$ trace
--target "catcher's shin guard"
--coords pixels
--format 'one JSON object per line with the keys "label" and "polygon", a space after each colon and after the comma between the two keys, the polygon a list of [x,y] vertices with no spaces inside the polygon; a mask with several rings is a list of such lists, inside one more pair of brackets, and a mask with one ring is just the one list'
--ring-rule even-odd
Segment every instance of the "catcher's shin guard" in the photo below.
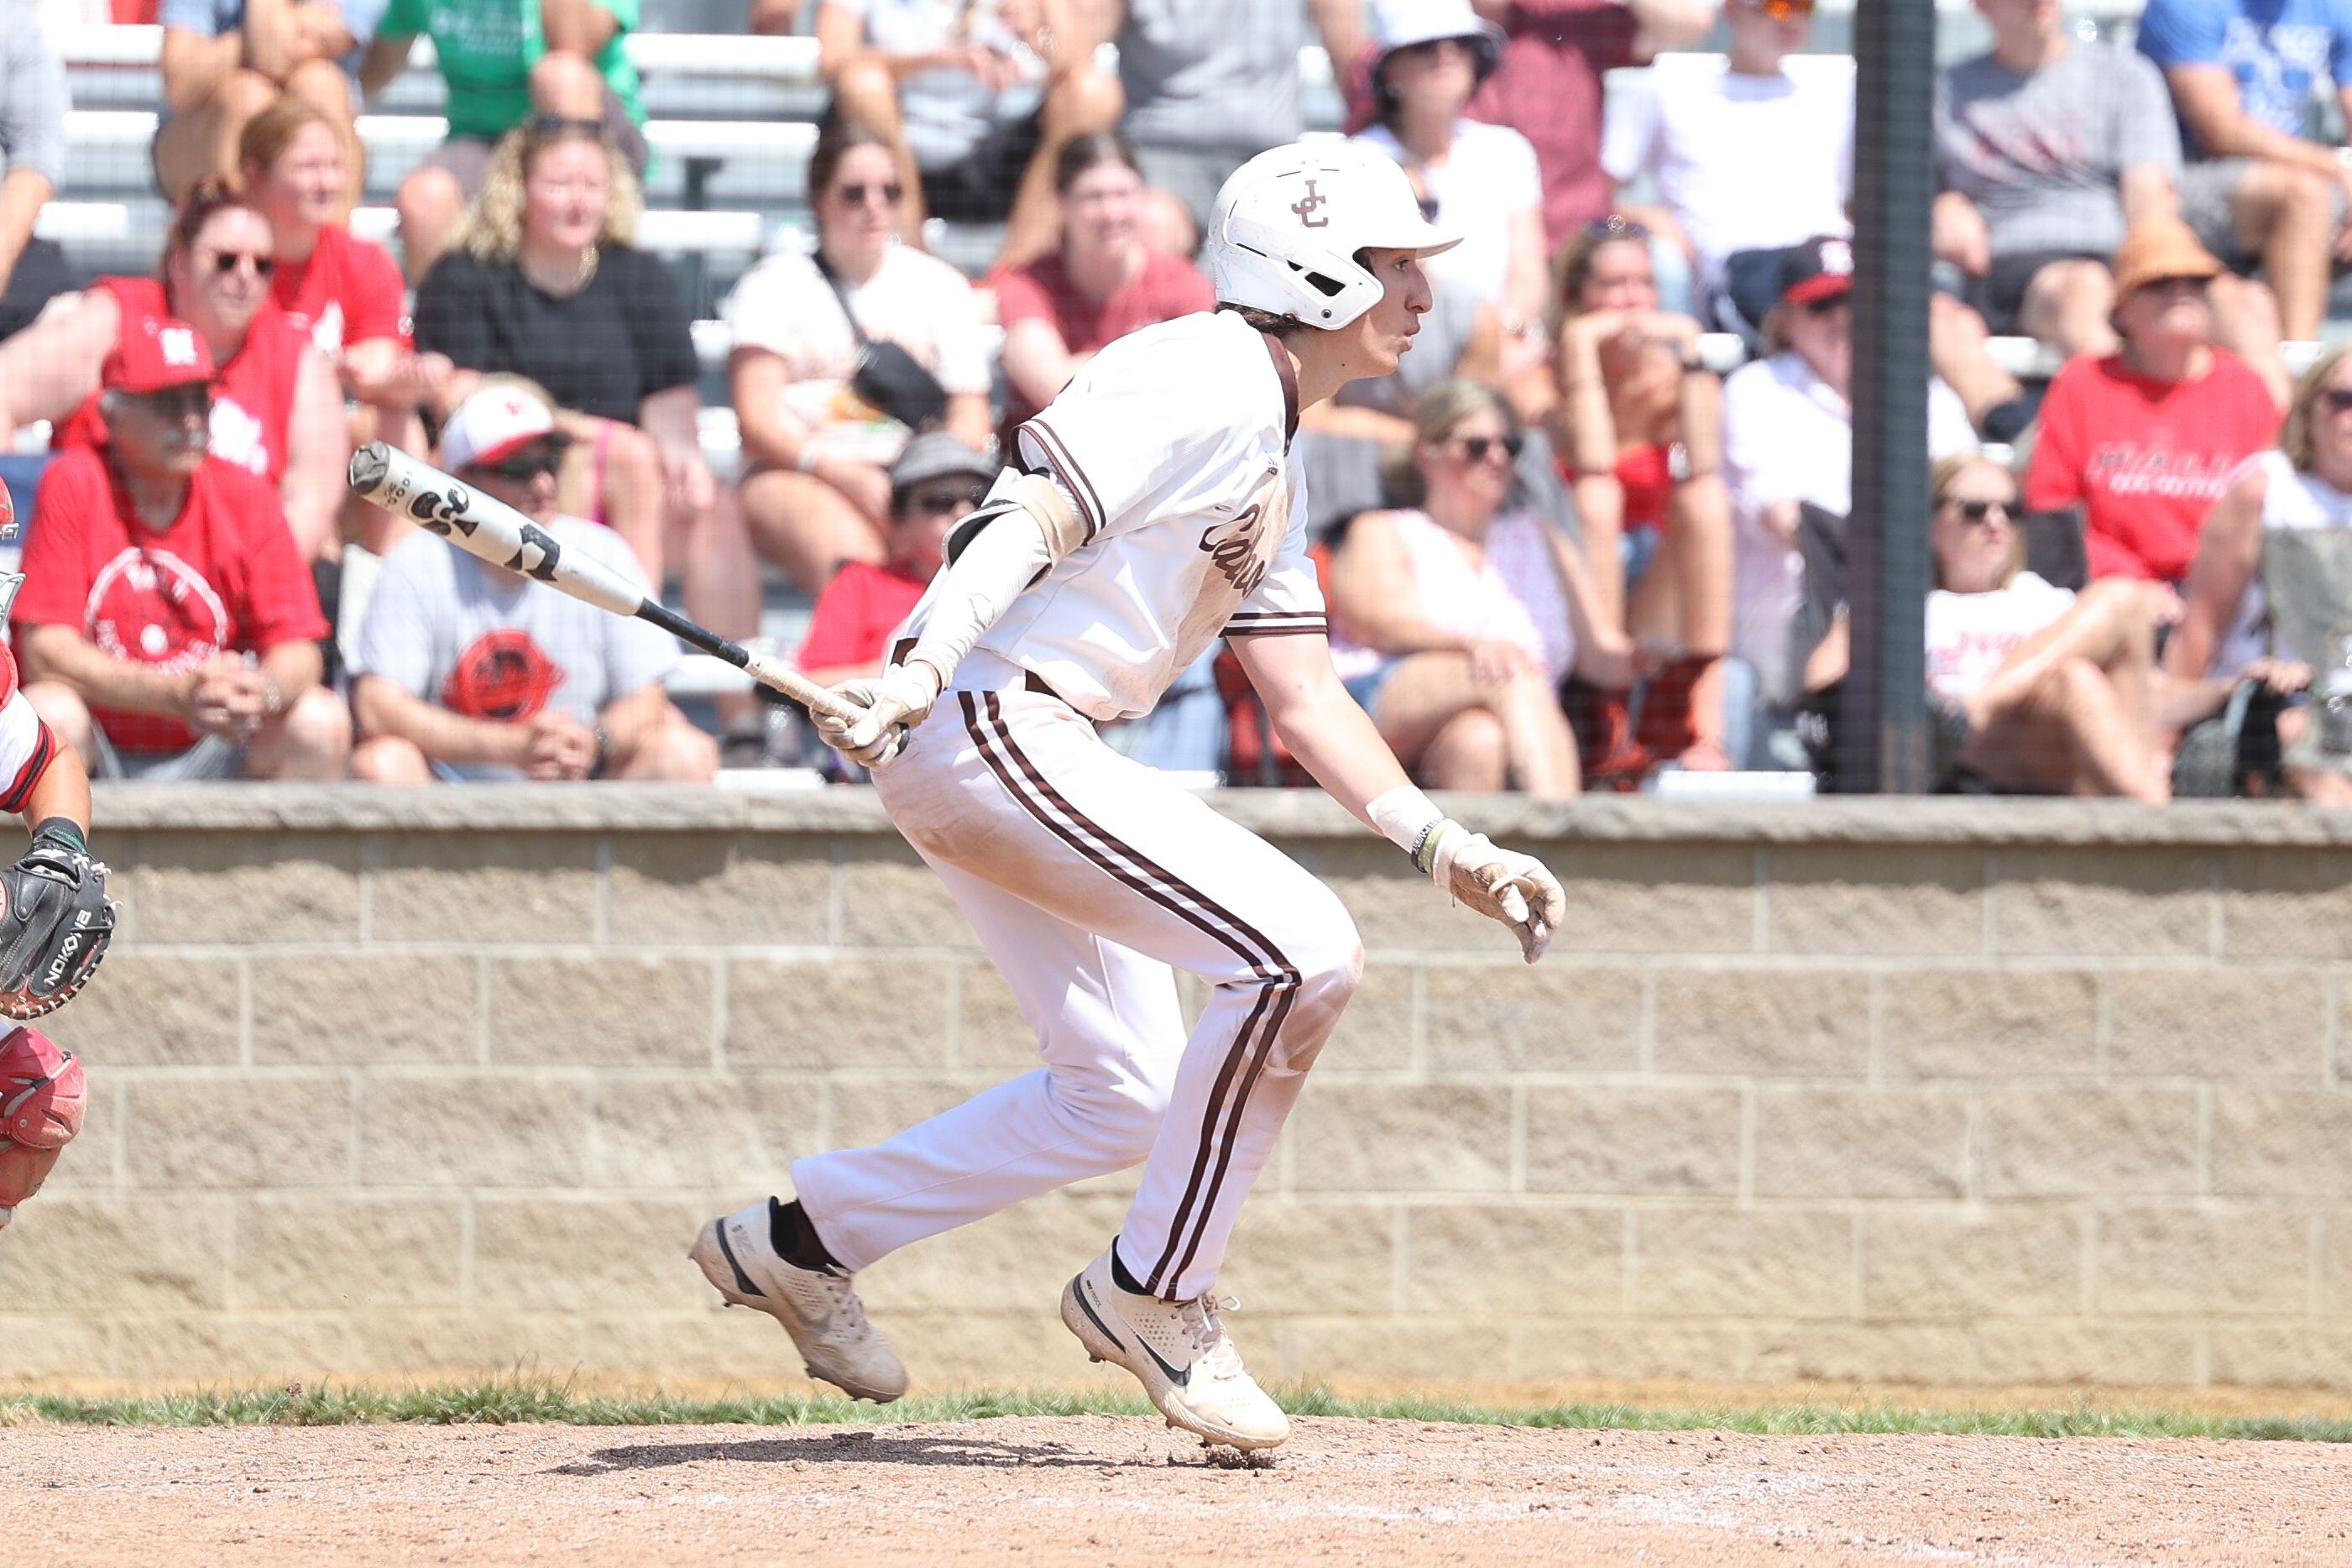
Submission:
{"label": "catcher's shin guard", "polygon": [[86,1087],[81,1064],[39,1032],[20,1026],[0,1037],[0,1226],[5,1226],[14,1207],[37,1192],[65,1147],[80,1131],[85,1114]]}

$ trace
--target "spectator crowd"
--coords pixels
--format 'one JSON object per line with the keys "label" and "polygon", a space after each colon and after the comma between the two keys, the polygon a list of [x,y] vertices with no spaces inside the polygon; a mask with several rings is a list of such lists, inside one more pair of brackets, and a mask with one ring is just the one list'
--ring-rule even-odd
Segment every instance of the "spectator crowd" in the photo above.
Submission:
{"label": "spectator crowd", "polygon": [[[1818,766],[1836,735],[1849,656],[1842,572],[1853,530],[1924,526],[1935,576],[1923,613],[1938,787],[2131,797],[2273,793],[2352,802],[2352,357],[2318,347],[2352,254],[2352,7],[2312,0],[2152,0],[2106,34],[2058,0],[1973,0],[1990,47],[1937,76],[1927,420],[1934,489],[1900,519],[1857,516],[1852,493],[1854,62],[1815,48],[1812,0],[755,0],[754,31],[810,33],[825,102],[807,162],[804,209],[719,306],[740,470],[705,460],[706,396],[688,279],[637,238],[655,158],[630,48],[641,0],[160,0],[162,103],[151,171],[173,216],[152,275],[86,277],[37,224],[66,177],[68,82],[34,0],[0,0],[0,475],[17,487],[26,578],[8,626],[32,702],[101,777],[665,780],[823,758],[782,710],[739,689],[680,702],[676,644],[488,565],[348,495],[341,476],[355,444],[380,438],[421,454],[731,638],[757,638],[771,593],[810,607],[798,661],[825,681],[869,674],[1002,465],[1007,437],[1109,342],[1216,302],[1196,258],[1223,175],[1310,122],[1300,48],[1323,47],[1347,134],[1394,158],[1456,247],[1429,262],[1433,302],[1403,367],[1310,412],[1297,435],[1339,673],[1410,769],[1433,786],[1559,795]],[[1159,764],[1249,783],[1293,776],[1230,664],[1211,652],[1116,743]],[[351,232],[367,174],[357,114],[406,70],[421,38],[447,89],[446,138],[396,182],[396,252]],[[977,234],[992,258],[972,277],[940,255],[943,232]]]}

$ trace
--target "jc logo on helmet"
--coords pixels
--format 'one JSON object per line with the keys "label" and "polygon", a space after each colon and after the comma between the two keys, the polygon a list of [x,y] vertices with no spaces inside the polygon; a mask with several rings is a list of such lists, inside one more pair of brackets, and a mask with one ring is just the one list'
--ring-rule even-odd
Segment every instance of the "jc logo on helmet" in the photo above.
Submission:
{"label": "jc logo on helmet", "polygon": [[1328,205],[1328,198],[1317,192],[1317,180],[1310,178],[1306,183],[1307,194],[1301,201],[1291,205],[1290,210],[1299,216],[1303,227],[1313,228],[1328,226],[1329,220],[1326,217],[1315,216],[1318,209]]}

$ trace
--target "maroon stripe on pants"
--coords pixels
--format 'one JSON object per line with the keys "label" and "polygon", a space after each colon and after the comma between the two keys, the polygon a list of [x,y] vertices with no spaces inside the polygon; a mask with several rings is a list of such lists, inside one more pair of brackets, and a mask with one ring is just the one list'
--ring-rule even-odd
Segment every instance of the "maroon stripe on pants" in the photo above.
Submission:
{"label": "maroon stripe on pants", "polygon": [[[1183,1271],[1195,1255],[1230,1164],[1232,1149],[1248,1100],[1301,983],[1299,973],[1264,934],[1112,834],[1075,807],[1045,777],[1013,738],[994,693],[983,694],[988,723],[980,725],[971,694],[963,694],[968,724],[991,767],[1039,821],[1118,879],[1211,934],[1250,963],[1266,984],[1223,1061],[1205,1110],[1199,1149],[1164,1251],[1142,1282],[1150,1292]],[[1124,868],[1038,808],[992,755],[991,736],[1044,800],[1133,863]],[[1274,961],[1274,973],[1228,931],[1218,929],[1135,874],[1136,869],[1183,893],[1210,915],[1251,938]],[[1271,1021],[1253,1047],[1252,1037],[1272,1001]],[[1223,1118],[1218,1114],[1239,1073],[1241,1083]],[[1218,1155],[1213,1173],[1208,1165],[1213,1148]]]}

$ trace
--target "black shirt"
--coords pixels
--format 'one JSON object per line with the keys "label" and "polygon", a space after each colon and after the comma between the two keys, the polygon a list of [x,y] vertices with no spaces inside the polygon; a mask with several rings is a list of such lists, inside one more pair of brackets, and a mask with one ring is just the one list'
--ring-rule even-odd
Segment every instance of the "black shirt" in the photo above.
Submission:
{"label": "black shirt", "polygon": [[586,286],[566,298],[550,296],[526,280],[517,262],[488,263],[463,252],[451,252],[436,264],[419,289],[414,315],[415,339],[419,351],[445,353],[461,369],[524,375],[538,382],[566,409],[632,425],[638,423],[643,397],[698,381],[698,366],[685,300],[673,277],[656,256],[625,246],[602,247],[596,271]]}

